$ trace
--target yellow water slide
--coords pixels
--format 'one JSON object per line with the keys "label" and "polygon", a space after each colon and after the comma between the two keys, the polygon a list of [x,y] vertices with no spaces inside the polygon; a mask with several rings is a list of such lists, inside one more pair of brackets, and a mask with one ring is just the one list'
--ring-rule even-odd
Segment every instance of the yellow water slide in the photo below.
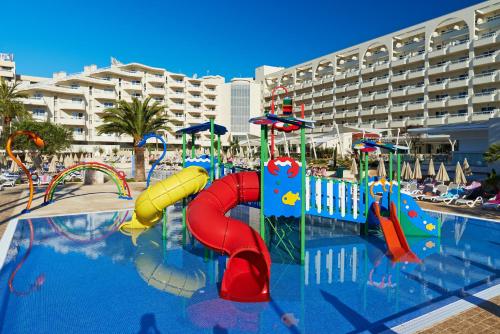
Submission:
{"label": "yellow water slide", "polygon": [[139,196],[135,203],[135,210],[131,220],[121,225],[120,230],[146,229],[152,226],[161,219],[163,213],[163,209],[189,196],[197,193],[203,190],[209,179],[208,173],[204,168],[196,166],[190,166],[155,184],[149,187],[143,192]]}

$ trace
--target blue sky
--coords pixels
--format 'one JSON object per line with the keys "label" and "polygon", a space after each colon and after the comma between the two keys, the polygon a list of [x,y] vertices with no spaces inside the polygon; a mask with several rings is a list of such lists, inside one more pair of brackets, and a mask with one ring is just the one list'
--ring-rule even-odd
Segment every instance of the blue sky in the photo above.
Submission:
{"label": "blue sky", "polygon": [[414,1],[403,0],[363,1],[293,0],[284,1],[246,0],[137,1],[127,0],[56,0],[36,1],[2,1],[2,28],[0,32],[0,52],[15,53],[17,73],[46,76],[56,71],[62,70],[72,73],[81,71],[84,65],[93,63],[99,66],[108,66],[111,55],[123,62],[140,62],[191,75],[219,74],[229,78],[237,76],[253,76],[255,67],[262,65],[290,66],[409,26],[481,2],[470,0],[436,0]]}

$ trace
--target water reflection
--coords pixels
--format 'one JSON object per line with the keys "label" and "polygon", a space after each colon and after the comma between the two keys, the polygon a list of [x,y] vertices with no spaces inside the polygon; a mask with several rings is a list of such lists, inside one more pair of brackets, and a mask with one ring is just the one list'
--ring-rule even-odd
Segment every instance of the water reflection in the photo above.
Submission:
{"label": "water reflection", "polygon": [[[472,296],[475,291],[498,283],[500,264],[500,226],[472,219],[443,216],[442,238],[407,238],[411,248],[423,263],[390,262],[383,239],[375,236],[360,237],[358,225],[322,218],[314,218],[307,222],[307,246],[304,266],[277,262],[272,264],[271,281],[272,300],[268,303],[244,304],[219,299],[218,288],[226,266],[227,258],[206,250],[188,234],[183,234],[179,206],[169,210],[167,241],[162,239],[161,225],[136,236],[135,243],[128,237],[116,232],[116,227],[127,212],[38,219],[34,219],[35,237],[32,252],[33,259],[27,262],[16,281],[19,286],[29,287],[41,271],[46,277],[42,292],[25,298],[31,298],[44,293],[41,309],[58,296],[57,291],[77,286],[82,294],[92,290],[92,308],[108,310],[106,315],[99,315],[113,326],[121,326],[112,322],[124,314],[136,314],[135,324],[141,331],[166,332],[174,326],[186,333],[231,333],[236,332],[269,333],[325,332],[330,333],[356,332],[365,330],[378,331],[388,329],[402,319],[412,318],[435,307],[447,299],[463,298],[476,302]],[[27,224],[20,222],[10,253],[7,267],[9,275],[29,245]],[[12,299],[2,301],[7,305],[1,312],[7,327],[14,312],[22,312],[27,306]],[[240,207],[230,213],[237,219],[241,215],[254,224],[258,224],[258,209]],[[107,300],[100,295],[122,298],[123,306],[103,307]],[[88,308],[89,303],[79,302],[70,306],[77,310]],[[96,277],[87,272],[98,266],[104,275]],[[70,305],[61,302],[54,307],[60,312]],[[5,270],[0,275],[0,283],[7,285]],[[76,267],[84,269],[77,276],[74,272]],[[110,327],[108,331],[119,331],[119,327]],[[71,261],[68,255],[79,256]]]}

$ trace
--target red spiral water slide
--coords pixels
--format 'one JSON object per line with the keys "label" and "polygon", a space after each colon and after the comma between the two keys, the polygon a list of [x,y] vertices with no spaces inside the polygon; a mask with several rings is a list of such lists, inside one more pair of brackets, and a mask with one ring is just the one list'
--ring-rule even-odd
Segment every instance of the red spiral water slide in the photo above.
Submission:
{"label": "red spiral water slide", "polygon": [[229,255],[229,261],[222,282],[220,293],[221,298],[234,301],[245,302],[260,302],[269,300],[269,285],[271,260],[268,250],[263,240],[257,232],[248,225],[225,215],[231,209],[243,202],[251,202],[260,200],[260,185],[259,174],[255,172],[243,172],[229,175],[221,179],[214,181],[210,187],[198,194],[196,198],[188,205],[187,224],[189,229],[196,239],[206,246],[218,252]]}

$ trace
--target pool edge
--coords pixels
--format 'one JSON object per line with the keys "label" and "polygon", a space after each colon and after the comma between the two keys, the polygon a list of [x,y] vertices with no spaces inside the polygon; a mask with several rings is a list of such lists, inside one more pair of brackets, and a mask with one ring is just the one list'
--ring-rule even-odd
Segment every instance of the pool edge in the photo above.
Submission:
{"label": "pool edge", "polygon": [[[466,300],[471,297],[465,297],[465,298],[454,302],[432,311],[428,313],[393,327],[384,332],[387,333],[393,332],[401,334],[412,333],[429,328],[443,321],[475,307],[479,306]],[[500,284],[488,288],[474,294],[472,296],[480,299],[489,300],[499,295],[500,295]]]}
{"label": "pool edge", "polygon": [[17,226],[18,221],[17,217],[16,219],[10,220],[2,237],[0,240],[0,270],[1,270],[5,262],[5,260],[7,256],[8,251],[10,248],[15,231]]}

